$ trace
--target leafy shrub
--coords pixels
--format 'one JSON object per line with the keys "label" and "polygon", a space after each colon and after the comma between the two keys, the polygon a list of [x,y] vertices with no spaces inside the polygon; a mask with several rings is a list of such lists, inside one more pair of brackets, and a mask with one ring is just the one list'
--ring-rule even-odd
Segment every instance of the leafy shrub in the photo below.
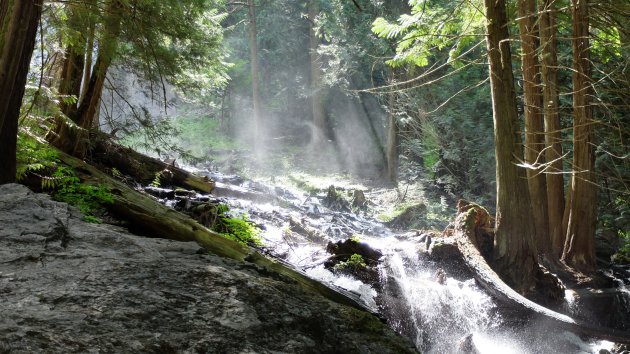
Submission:
{"label": "leafy shrub", "polygon": [[367,265],[362,255],[354,253],[350,256],[348,260],[340,262],[335,265],[335,269],[340,270],[351,270],[356,271],[367,268]]}
{"label": "leafy shrub", "polygon": [[204,224],[213,230],[219,233],[223,236],[227,238],[245,245],[262,246],[262,240],[260,236],[260,229],[250,222],[246,213],[239,216],[230,215],[229,208],[226,204],[217,204],[212,206],[207,210],[213,215],[207,218],[209,222]]}
{"label": "leafy shrub", "polygon": [[227,217],[222,218],[226,231],[221,233],[225,237],[243,244],[252,244],[256,246],[262,246],[262,240],[259,235],[260,229],[256,228],[247,218],[245,214],[240,217],[231,218]]}

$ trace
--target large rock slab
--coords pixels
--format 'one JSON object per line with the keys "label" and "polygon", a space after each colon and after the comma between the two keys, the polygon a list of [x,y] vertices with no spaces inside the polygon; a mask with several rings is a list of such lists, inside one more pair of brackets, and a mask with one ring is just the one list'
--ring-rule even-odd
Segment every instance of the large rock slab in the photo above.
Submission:
{"label": "large rock slab", "polygon": [[0,186],[0,352],[22,353],[125,352],[277,353],[406,353],[415,351],[411,343],[396,334],[368,313],[332,302],[318,295],[306,292],[282,277],[251,264],[238,262],[207,254],[197,244],[134,236],[119,228],[83,223],[77,211],[65,204],[51,201],[47,195],[34,194],[23,186],[12,184]]}

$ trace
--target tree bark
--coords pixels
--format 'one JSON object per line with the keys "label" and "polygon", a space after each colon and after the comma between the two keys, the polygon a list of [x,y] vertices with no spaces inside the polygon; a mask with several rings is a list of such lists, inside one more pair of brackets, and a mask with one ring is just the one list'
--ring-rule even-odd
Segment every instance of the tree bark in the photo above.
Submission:
{"label": "tree bark", "polygon": [[594,247],[597,210],[597,188],[594,177],[594,152],[593,147],[594,139],[592,113],[593,115],[592,102],[591,70],[590,61],[588,5],[588,0],[572,0],[573,32],[572,44],[573,56],[573,110],[574,114],[573,143],[574,147],[573,168],[571,188],[571,199],[566,239],[562,259],[566,264],[579,270],[587,272],[593,271],[595,267],[595,258]]}
{"label": "tree bark", "polygon": [[[520,35],[522,53],[521,57],[522,63],[525,130],[525,162],[532,165],[545,163],[543,151],[544,145],[544,129],[543,116],[541,111],[542,99],[540,88],[539,64],[536,52],[538,47],[538,35],[536,27],[536,11],[535,0],[518,0],[518,23]],[[528,168],[527,173],[529,190],[536,231],[536,244],[540,256],[548,256],[551,252],[551,246],[548,234],[548,207],[545,175],[538,169]]]}
{"label": "tree bark", "polygon": [[0,4],[0,149],[0,184],[9,183],[15,181],[16,175],[16,148],[18,121],[22,99],[24,94],[30,61],[35,43],[36,34],[42,11],[42,0],[3,0]]}
{"label": "tree bark", "polygon": [[563,218],[565,202],[564,193],[563,165],[562,158],[562,139],[559,109],[559,98],[557,68],[558,64],[557,53],[557,44],[555,22],[555,0],[540,0],[539,5],[540,12],[539,21],[541,48],[541,68],[543,88],[543,101],[545,133],[545,155],[548,166],[546,175],[548,211],[549,237],[551,244],[552,258],[560,259],[564,247],[565,233],[563,226]]}
{"label": "tree bark", "polygon": [[159,160],[139,153],[129,148],[114,143],[108,139],[103,139],[104,134],[100,133],[101,137],[94,140],[94,147],[92,153],[94,160],[101,164],[118,169],[121,173],[133,177],[135,181],[146,185],[152,182],[155,178],[157,174],[161,174],[161,180],[166,184],[171,184],[184,187],[205,193],[212,193],[216,185],[213,180],[197,176],[173,165],[167,164]]}
{"label": "tree bark", "polygon": [[328,127],[326,115],[323,103],[321,80],[322,73],[321,68],[322,63],[319,55],[317,51],[319,46],[320,40],[316,31],[316,27],[315,19],[319,13],[319,6],[317,0],[309,0],[308,15],[310,23],[309,35],[310,61],[310,70],[311,78],[310,82],[311,96],[311,106],[313,118],[314,132],[313,141],[317,147],[324,142],[327,138]]}
{"label": "tree bark", "polygon": [[258,59],[257,36],[256,11],[256,6],[253,0],[248,0],[248,15],[250,24],[249,31],[250,61],[252,85],[252,91],[253,111],[252,124],[253,140],[257,151],[261,142],[262,136],[261,127],[262,129],[262,102],[259,89],[259,68]]}
{"label": "tree bark", "polygon": [[[104,21],[103,28],[103,34],[99,41],[99,48],[97,57],[91,77],[82,95],[82,99],[79,103],[78,107],[69,117],[76,125],[76,127],[70,127],[67,123],[62,121],[58,122],[57,133],[52,140],[53,145],[65,152],[80,157],[84,155],[88,146],[89,140],[88,130],[93,126],[93,122],[100,106],[100,101],[107,73],[117,50],[118,44],[118,37],[120,32],[122,9],[123,6],[119,0],[113,0],[108,3],[107,8],[105,12],[107,15]],[[78,80],[80,82],[80,76]]]}
{"label": "tree bark", "polygon": [[509,43],[505,0],[484,0],[487,20],[487,43],[493,111],[496,163],[497,198],[494,261],[496,269],[506,283],[522,294],[527,294],[534,284],[534,272],[537,266],[536,249],[534,241],[534,225],[529,221],[533,219],[525,170],[517,166],[517,158],[522,157],[523,153],[519,131],[518,117]]}
{"label": "tree bark", "polygon": [[85,58],[83,76],[81,82],[81,87],[79,99],[79,102],[83,100],[84,97],[87,90],[88,85],[91,78],[93,61],[94,44],[95,32],[95,23],[90,21],[90,27],[88,35],[86,41]]}
{"label": "tree bark", "polygon": [[78,100],[80,96],[81,86],[81,78],[85,63],[83,55],[74,45],[69,45],[66,49],[62,66],[59,88],[59,94],[67,97],[66,100],[61,102],[60,107],[62,112],[68,117],[73,116],[77,108],[77,102],[69,102],[69,96],[73,96]]}
{"label": "tree bark", "polygon": [[396,186],[398,179],[399,158],[400,146],[400,133],[397,118],[395,113],[396,95],[395,91],[388,93],[388,122],[387,145],[387,180]]}

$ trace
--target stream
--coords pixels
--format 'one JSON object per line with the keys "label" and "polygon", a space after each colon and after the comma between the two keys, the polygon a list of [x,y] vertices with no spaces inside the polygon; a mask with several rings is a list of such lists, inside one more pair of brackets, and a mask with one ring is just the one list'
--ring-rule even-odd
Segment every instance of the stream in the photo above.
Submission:
{"label": "stream", "polygon": [[[251,221],[261,227],[264,246],[261,251],[290,264],[315,279],[351,293],[367,308],[383,317],[396,331],[412,339],[421,353],[598,353],[603,349],[612,350],[612,343],[604,341],[585,341],[572,333],[547,326],[543,323],[526,323],[510,317],[466,274],[449,271],[440,280],[441,264],[420,257],[424,243],[413,233],[403,233],[394,231],[364,212],[340,211],[332,210],[324,205],[325,195],[308,195],[301,191],[283,186],[276,186],[212,172],[193,169],[195,173],[213,178],[217,185],[212,196],[227,204],[234,215],[246,213]],[[328,242],[343,241],[355,236],[383,254],[377,267],[378,273],[377,281],[361,280],[351,274],[329,270],[324,265],[331,255],[325,250]],[[628,315],[630,309],[627,290],[615,293],[615,298],[622,302]],[[579,311],[574,294],[567,293],[567,309]],[[314,231],[316,236],[295,231],[295,223]],[[173,207],[174,201],[162,200]]]}

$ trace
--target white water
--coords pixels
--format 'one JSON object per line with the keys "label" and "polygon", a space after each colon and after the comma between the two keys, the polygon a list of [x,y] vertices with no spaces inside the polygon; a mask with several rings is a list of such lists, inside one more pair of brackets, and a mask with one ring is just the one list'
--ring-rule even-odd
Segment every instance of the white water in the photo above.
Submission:
{"label": "white water", "polygon": [[[513,319],[502,319],[496,305],[490,297],[477,287],[473,279],[458,280],[447,276],[443,284],[436,280],[437,266],[419,259],[419,243],[397,236],[373,220],[354,217],[349,223],[361,229],[361,239],[384,254],[379,268],[381,289],[376,289],[350,276],[335,274],[324,268],[323,263],[329,256],[323,245],[313,243],[288,230],[287,215],[310,220],[311,225],[323,231],[323,225],[333,223],[341,214],[336,213],[313,211],[306,202],[309,198],[293,194],[290,199],[285,199],[283,207],[230,198],[229,203],[233,209],[250,212],[251,219],[267,226],[262,235],[268,248],[276,255],[316,279],[354,293],[370,308],[378,308],[393,328],[413,340],[420,351],[427,353],[470,353],[473,349],[480,353],[524,354],[535,353],[598,353],[600,349],[611,349],[612,343],[606,342],[587,343],[572,333],[550,328],[543,323],[528,323],[515,328]],[[569,306],[573,303],[573,294],[567,293]]]}

